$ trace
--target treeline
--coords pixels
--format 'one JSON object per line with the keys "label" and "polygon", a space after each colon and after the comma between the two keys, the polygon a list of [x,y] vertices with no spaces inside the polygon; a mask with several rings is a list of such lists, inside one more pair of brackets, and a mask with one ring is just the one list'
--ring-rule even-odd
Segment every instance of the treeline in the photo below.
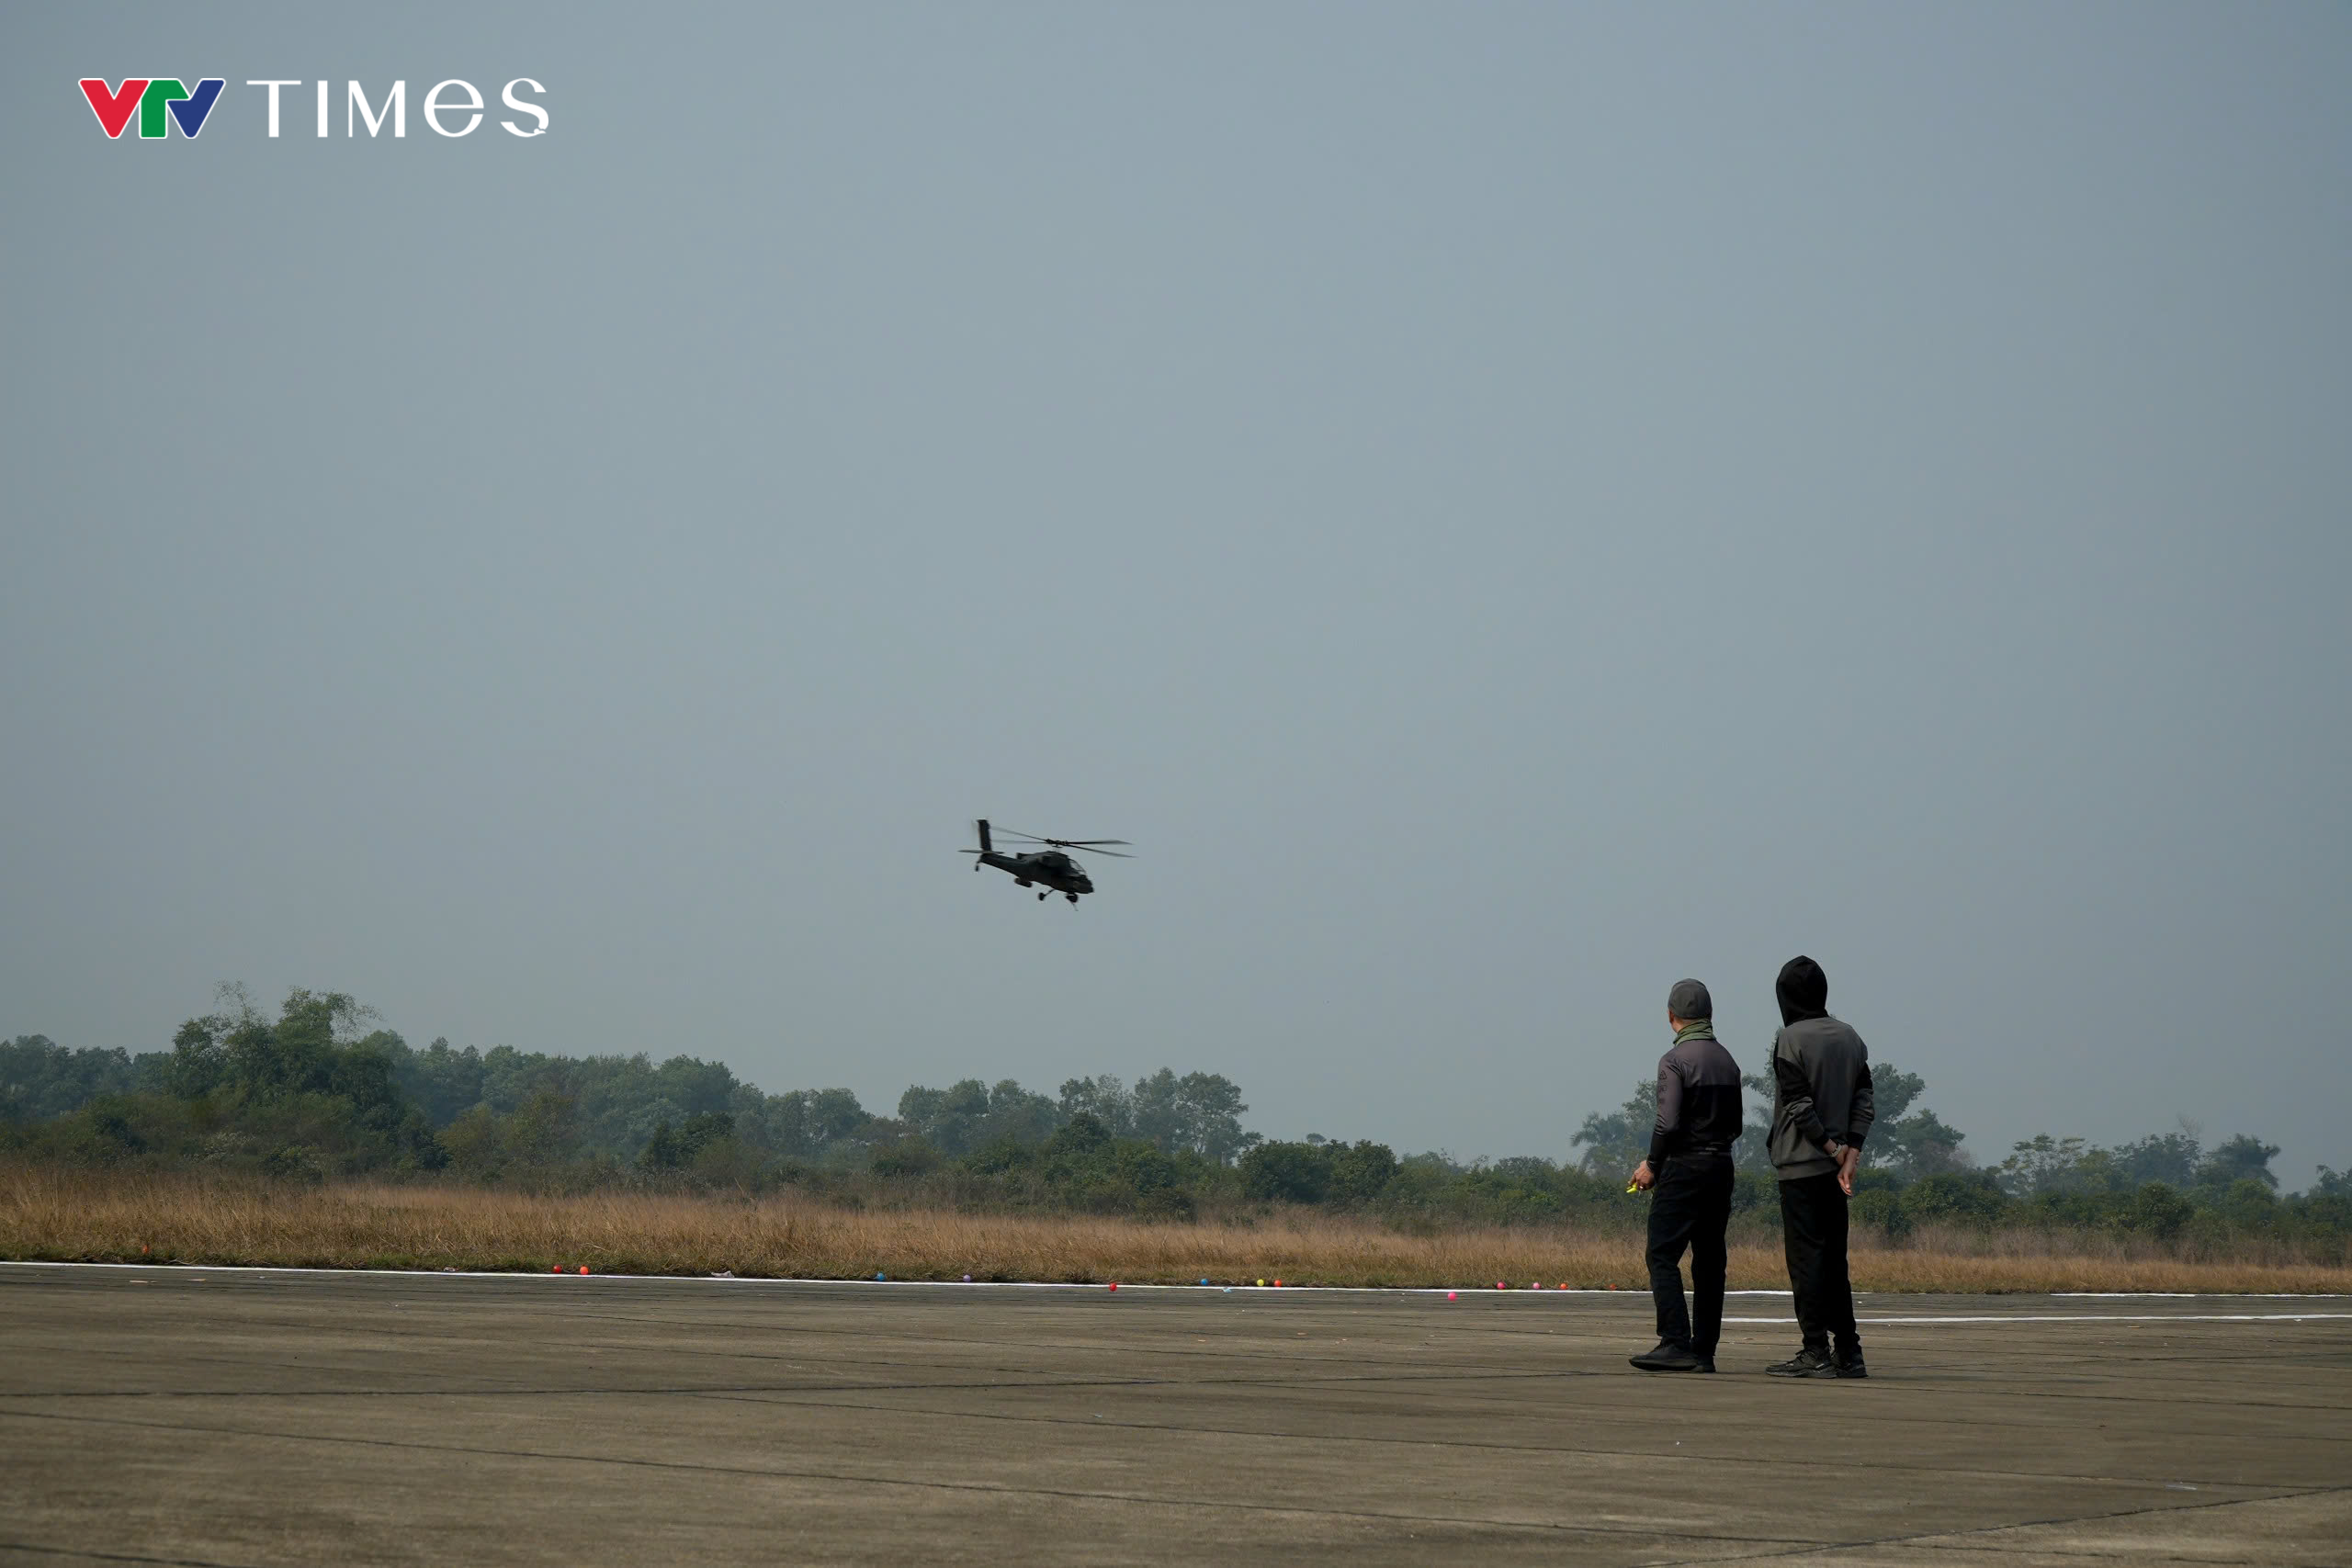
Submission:
{"label": "treeline", "polygon": [[1008,1081],[909,1088],[892,1117],[871,1112],[842,1087],[769,1094],[739,1080],[726,1065],[681,1055],[655,1065],[647,1055],[566,1057],[500,1047],[455,1049],[444,1039],[417,1050],[345,994],[295,989],[272,1018],[232,987],[221,1010],[184,1022],[169,1051],[70,1050],[37,1034],[0,1044],[0,1145],[34,1157],[154,1166],[206,1164],[310,1179],[374,1175],[573,1185],[642,1176],[743,1184],[863,1173],[911,1174],[985,1154],[997,1168],[1024,1168],[1059,1134],[1075,1127],[1078,1145],[1138,1145],[1161,1159],[1222,1169],[1259,1140],[1242,1128],[1240,1090],[1220,1075],[1160,1070],[1129,1087],[1112,1075],[1070,1079],[1051,1098]]}
{"label": "treeline", "polygon": [[[758,1190],[791,1184],[842,1202],[1133,1213],[1174,1219],[1281,1202],[1361,1213],[1413,1229],[1464,1223],[1639,1225],[1644,1207],[1623,1185],[1645,1149],[1655,1111],[1655,1086],[1645,1080],[1622,1108],[1585,1117],[1566,1163],[1534,1156],[1461,1162],[1437,1152],[1402,1156],[1373,1141],[1268,1141],[1244,1128],[1241,1089],[1221,1075],[1159,1070],[1129,1085],[1110,1075],[1069,1079],[1051,1096],[1007,1080],[909,1087],[889,1116],[869,1111],[842,1087],[765,1093],[719,1064],[684,1055],[564,1057],[498,1048],[413,1047],[345,994],[296,989],[272,1016],[233,987],[219,1010],[183,1023],[169,1051],[70,1050],[35,1034],[0,1045],[0,1151],[40,1161],[241,1169],[306,1182],[363,1176],[575,1190],[619,1184]],[[2323,1168],[2309,1192],[2283,1196],[2269,1166],[2278,1147],[2242,1134],[2207,1149],[2190,1127],[2107,1148],[2046,1135],[2019,1144],[1999,1166],[1978,1168],[1959,1132],[1923,1105],[1923,1078],[1883,1062],[1873,1066],[1878,1112],[1854,1206],[1857,1224],[1899,1239],[1923,1225],[2093,1230],[2165,1242],[2352,1235],[2352,1177]],[[1759,1233],[1778,1225],[1772,1179],[1763,1147],[1771,1086],[1751,1077],[1748,1127],[1738,1146],[1737,1226]]]}

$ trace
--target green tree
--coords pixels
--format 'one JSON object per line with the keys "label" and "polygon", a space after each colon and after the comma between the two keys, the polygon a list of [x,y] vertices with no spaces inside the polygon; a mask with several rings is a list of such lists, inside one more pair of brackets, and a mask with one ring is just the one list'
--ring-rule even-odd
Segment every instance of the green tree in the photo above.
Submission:
{"label": "green tree", "polygon": [[[1965,1136],[1925,1107],[1914,1109],[1928,1087],[1923,1077],[1881,1061],[1871,1066],[1875,1120],[1864,1145],[1865,1166],[1885,1171],[1900,1181],[1911,1181],[1928,1175],[1969,1168],[1970,1163],[1961,1147]],[[1761,1117],[1769,1123],[1771,1100],[1765,1100]]]}
{"label": "green tree", "polygon": [[673,1171],[697,1165],[706,1149],[733,1138],[734,1118],[727,1112],[700,1112],[689,1117],[674,1130],[667,1120],[660,1122],[638,1156],[639,1169],[649,1172]]}
{"label": "green tree", "polygon": [[1090,1116],[1113,1137],[1130,1135],[1134,1129],[1134,1104],[1121,1079],[1112,1075],[1066,1079],[1059,1089],[1059,1110],[1066,1123],[1081,1115]]}
{"label": "green tree", "polygon": [[0,1046],[0,1122],[40,1122],[78,1110],[97,1098],[131,1093],[138,1086],[133,1062],[124,1050],[91,1048],[69,1050],[40,1034],[21,1035]]}
{"label": "green tree", "polygon": [[2118,1186],[2134,1190],[2153,1181],[2184,1189],[2192,1184],[2202,1155],[2196,1128],[2185,1120],[2174,1134],[2152,1134],[2132,1143],[2119,1145],[2109,1151]]}
{"label": "green tree", "polygon": [[576,1099],[551,1086],[537,1089],[507,1119],[503,1130],[505,1153],[514,1164],[544,1169],[565,1164],[579,1154],[578,1108]]}
{"label": "green tree", "polygon": [[2082,1168],[2087,1146],[2082,1136],[2057,1138],[2046,1133],[2015,1143],[2011,1155],[1997,1168],[1998,1180],[2010,1194],[2019,1198],[2087,1190],[2093,1183]]}
{"label": "green tree", "polygon": [[2269,1162],[2281,1152],[2278,1145],[2269,1145],[2254,1136],[2241,1134],[2213,1148],[2197,1170],[2197,1183],[2201,1186],[2230,1187],[2242,1180],[2253,1180],[2267,1190],[2275,1191],[2278,1185],[2277,1177],[2269,1168]]}
{"label": "green tree", "polygon": [[967,1078],[944,1090],[911,1085],[899,1099],[898,1116],[935,1149],[951,1156],[966,1154],[986,1141],[990,1111],[989,1088],[978,1078]]}
{"label": "green tree", "polygon": [[455,1051],[446,1038],[436,1038],[424,1052],[409,1052],[396,1061],[397,1076],[404,1093],[421,1108],[431,1126],[447,1127],[459,1113],[481,1101],[483,1094],[482,1055],[473,1046]]}
{"label": "green tree", "polygon": [[1239,1119],[1249,1109],[1238,1086],[1222,1075],[1193,1072],[1180,1079],[1179,1093],[1188,1135],[1187,1145],[1215,1165],[1229,1165],[1261,1141],[1261,1135],[1244,1129]]}
{"label": "green tree", "polygon": [[1623,1181],[1645,1157],[1657,1115],[1657,1083],[1654,1078],[1640,1080],[1633,1095],[1617,1111],[1589,1113],[1571,1142],[1585,1148],[1577,1164],[1587,1174],[1604,1180]]}
{"label": "green tree", "polygon": [[1239,1162],[1245,1195],[1260,1201],[1279,1201],[1303,1204],[1320,1203],[1331,1188],[1334,1160],[1328,1148],[1303,1143],[1263,1141],[1247,1152]]}
{"label": "green tree", "polygon": [[1398,1161],[1389,1145],[1362,1139],[1351,1145],[1329,1145],[1326,1147],[1330,1173],[1328,1192],[1330,1201],[1351,1204],[1369,1204],[1379,1199],[1397,1173]]}

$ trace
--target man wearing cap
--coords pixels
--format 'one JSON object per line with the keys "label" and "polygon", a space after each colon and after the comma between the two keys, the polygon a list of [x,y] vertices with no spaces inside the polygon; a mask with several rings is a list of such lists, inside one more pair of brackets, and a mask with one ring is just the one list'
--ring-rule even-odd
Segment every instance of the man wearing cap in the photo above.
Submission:
{"label": "man wearing cap", "polygon": [[[1683,979],[1670,988],[1667,1012],[1674,1044],[1658,1061],[1657,1117],[1647,1156],[1632,1174],[1634,1186],[1652,1192],[1646,1259],[1654,1297],[1658,1345],[1631,1363],[1643,1371],[1713,1372],[1723,1313],[1726,1260],[1725,1237],[1734,1184],[1731,1148],[1742,1131],[1741,1077],[1736,1062],[1713,1034],[1712,996],[1697,979]],[[1692,1308],[1686,1313],[1679,1258],[1687,1247],[1691,1256]]]}
{"label": "man wearing cap", "polygon": [[1803,1344],[1796,1357],[1767,1368],[1774,1375],[1812,1378],[1864,1378],[1868,1376],[1859,1340],[1848,1265],[1849,1201],[1861,1147],[1874,1120],[1874,1092],[1865,1043],[1850,1025],[1826,1013],[1827,982],[1821,965],[1802,954],[1783,965],[1775,986],[1784,1026],[1774,1036],[1770,1055],[1775,1103],[1768,1146],[1778,1181],[1785,1255]]}

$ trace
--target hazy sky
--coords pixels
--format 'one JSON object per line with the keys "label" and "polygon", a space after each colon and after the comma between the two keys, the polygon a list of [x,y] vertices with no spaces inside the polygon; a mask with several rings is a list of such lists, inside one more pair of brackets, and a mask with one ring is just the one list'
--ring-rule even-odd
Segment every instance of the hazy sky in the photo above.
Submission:
{"label": "hazy sky", "polygon": [[[720,1058],[767,1089],[844,1083],[886,1112],[908,1083],[1202,1068],[1238,1080],[1261,1131],[1565,1157],[1575,1125],[1653,1069],[1670,982],[1704,977],[1735,1055],[1761,1066],[1780,963],[1809,952],[1877,1057],[1919,1072],[1981,1160],[2042,1129],[2111,1142],[2173,1125],[2268,1135],[2289,1187],[2352,1160],[2344,980],[2352,929],[2352,8],[2338,6],[876,6],[492,8],[13,6],[0,13],[0,1032],[153,1050],[225,979],[353,991],[413,1041]],[[965,869],[971,818],[1137,843],[1077,910]],[[107,139],[76,80],[227,77],[198,139]],[[344,135],[351,79],[407,85],[407,137]],[[453,76],[491,100],[474,135],[433,135],[419,100]],[[334,82],[331,139],[299,86],[269,140],[261,78]],[[541,82],[548,133],[508,135],[500,87]]]}

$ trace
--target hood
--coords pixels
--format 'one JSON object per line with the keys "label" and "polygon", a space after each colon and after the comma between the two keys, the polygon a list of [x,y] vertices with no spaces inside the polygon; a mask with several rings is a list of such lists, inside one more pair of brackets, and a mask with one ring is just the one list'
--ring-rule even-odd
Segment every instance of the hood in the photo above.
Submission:
{"label": "hood", "polygon": [[1827,980],[1823,968],[1809,956],[1800,955],[1786,963],[1776,980],[1776,991],[1784,1027],[1805,1020],[1826,1017]]}

